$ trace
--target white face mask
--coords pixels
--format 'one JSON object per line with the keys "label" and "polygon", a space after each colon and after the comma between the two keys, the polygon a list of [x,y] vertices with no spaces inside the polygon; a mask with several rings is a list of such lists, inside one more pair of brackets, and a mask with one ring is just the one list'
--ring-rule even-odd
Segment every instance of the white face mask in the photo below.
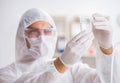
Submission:
{"label": "white face mask", "polygon": [[27,38],[30,44],[30,48],[29,49],[30,53],[32,53],[32,57],[35,59],[43,57],[45,57],[49,59],[53,57],[54,51],[53,47],[55,46],[53,42],[54,40],[52,36],[41,36],[38,38]]}

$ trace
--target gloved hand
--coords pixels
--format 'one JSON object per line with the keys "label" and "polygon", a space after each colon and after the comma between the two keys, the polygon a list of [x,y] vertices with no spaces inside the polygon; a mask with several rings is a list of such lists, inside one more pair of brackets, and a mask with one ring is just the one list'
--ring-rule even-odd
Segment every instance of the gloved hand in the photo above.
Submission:
{"label": "gloved hand", "polygon": [[106,49],[111,47],[112,45],[112,29],[108,19],[105,17],[99,14],[93,14],[93,24],[92,22],[93,26],[93,33],[95,38],[101,47],[106,48]]}
{"label": "gloved hand", "polygon": [[70,41],[68,43],[66,46],[65,50],[62,56],[59,57],[60,61],[66,66],[68,67],[71,66],[77,62],[80,61],[81,56],[86,53],[90,46],[91,46],[92,42],[93,36],[92,32],[85,30],[87,31],[82,31],[77,35]]}

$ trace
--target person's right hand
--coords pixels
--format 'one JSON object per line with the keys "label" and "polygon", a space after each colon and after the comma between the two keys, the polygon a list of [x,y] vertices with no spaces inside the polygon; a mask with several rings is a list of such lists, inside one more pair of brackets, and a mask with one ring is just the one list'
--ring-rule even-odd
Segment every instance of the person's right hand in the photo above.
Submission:
{"label": "person's right hand", "polygon": [[92,32],[85,30],[87,31],[82,31],[77,35],[70,41],[68,43],[66,46],[65,51],[62,56],[59,57],[60,61],[66,66],[68,67],[71,66],[77,62],[80,61],[81,56],[85,54],[91,45],[92,44],[93,36]]}

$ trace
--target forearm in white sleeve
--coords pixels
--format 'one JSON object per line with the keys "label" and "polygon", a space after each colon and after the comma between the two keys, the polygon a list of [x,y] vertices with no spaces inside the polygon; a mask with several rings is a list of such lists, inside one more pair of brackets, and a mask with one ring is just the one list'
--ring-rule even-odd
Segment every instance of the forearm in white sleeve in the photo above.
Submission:
{"label": "forearm in white sleeve", "polygon": [[[108,55],[105,54],[101,51],[99,46],[97,44],[96,48],[97,46],[96,53],[96,67],[98,75],[101,81],[101,83],[111,83],[112,79],[112,74],[113,74],[112,70],[113,66],[113,55],[114,51],[112,54]],[[114,47],[113,48],[114,50]]]}

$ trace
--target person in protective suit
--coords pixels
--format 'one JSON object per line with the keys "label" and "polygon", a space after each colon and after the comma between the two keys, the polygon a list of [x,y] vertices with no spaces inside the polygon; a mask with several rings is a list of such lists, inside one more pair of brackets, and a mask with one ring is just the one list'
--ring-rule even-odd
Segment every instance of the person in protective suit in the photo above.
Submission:
{"label": "person in protective suit", "polygon": [[[16,40],[16,61],[10,65],[4,68],[0,69],[0,83],[64,83],[111,83],[112,79],[111,80],[112,75],[113,49],[112,38],[112,34],[111,27],[108,20],[103,16],[99,14],[93,14],[93,27],[92,31],[86,30],[82,31],[69,41],[66,46],[64,53],[60,56],[55,59],[53,59],[53,58],[55,51],[56,44],[57,38],[57,32],[55,24],[52,18],[45,11],[34,8],[30,9],[24,13],[20,21],[20,22],[17,33]],[[80,62],[82,55],[84,55],[91,45],[94,37],[97,41],[97,45],[98,44],[96,47],[97,51],[96,60],[96,69],[91,68],[87,65]]]}

